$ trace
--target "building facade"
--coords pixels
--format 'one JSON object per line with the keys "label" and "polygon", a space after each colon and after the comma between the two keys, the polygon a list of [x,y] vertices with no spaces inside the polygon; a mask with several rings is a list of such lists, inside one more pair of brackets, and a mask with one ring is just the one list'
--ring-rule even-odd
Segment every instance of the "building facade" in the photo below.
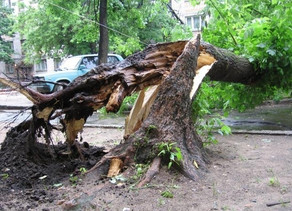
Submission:
{"label": "building facade", "polygon": [[[25,39],[18,33],[15,33],[12,37],[6,36],[2,36],[4,40],[11,43],[11,47],[13,51],[13,53],[11,56],[13,60],[13,64],[7,64],[0,61],[0,74],[5,75],[11,78],[23,80],[29,80],[34,73],[43,72],[47,72],[54,71],[58,66],[60,62],[58,60],[43,58],[39,63],[31,64],[33,65],[28,65],[23,62],[24,56],[25,56],[22,50],[22,44]],[[19,6],[20,2],[26,5],[30,5],[30,0],[4,0],[3,2],[4,6],[11,8],[13,11],[13,15],[17,16],[22,10]]]}
{"label": "building facade", "polygon": [[170,4],[173,10],[176,14],[180,20],[180,21],[189,26],[192,31],[194,35],[194,36],[200,33],[201,33],[203,27],[205,27],[206,23],[207,22],[209,17],[208,16],[204,11],[204,10],[206,6],[203,0],[198,5],[194,6],[187,0],[170,0]]}

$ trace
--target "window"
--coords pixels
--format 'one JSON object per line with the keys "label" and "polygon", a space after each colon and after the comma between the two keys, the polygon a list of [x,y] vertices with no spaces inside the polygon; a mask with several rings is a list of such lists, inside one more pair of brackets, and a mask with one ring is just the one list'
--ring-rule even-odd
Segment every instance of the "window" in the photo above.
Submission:
{"label": "window", "polygon": [[6,64],[6,73],[9,74],[13,74],[14,72],[14,68],[12,64]]}
{"label": "window", "polygon": [[41,63],[35,64],[35,71],[38,72],[47,71],[47,63],[46,59],[43,59],[39,62]]}
{"label": "window", "polygon": [[194,31],[201,31],[201,25],[202,19],[201,21],[201,16],[197,15],[196,16],[192,16],[186,17],[186,24]]}
{"label": "window", "polygon": [[59,59],[54,59],[54,70],[58,69],[59,68],[61,64],[61,60]]}
{"label": "window", "polygon": [[119,62],[118,58],[114,56],[108,56],[107,61],[109,63],[114,63],[112,64]]}
{"label": "window", "polygon": [[97,56],[93,57],[86,57],[82,59],[81,65],[85,65],[87,69],[91,69],[97,66],[98,58]]}

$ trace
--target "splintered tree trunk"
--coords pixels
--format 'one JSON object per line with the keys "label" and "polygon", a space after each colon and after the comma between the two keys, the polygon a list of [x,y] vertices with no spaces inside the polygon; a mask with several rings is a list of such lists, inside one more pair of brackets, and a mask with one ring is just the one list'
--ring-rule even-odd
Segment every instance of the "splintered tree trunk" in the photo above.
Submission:
{"label": "splintered tree trunk", "polygon": [[[153,160],[153,163],[145,177],[139,186],[141,186],[150,181],[151,177],[155,175],[159,169],[161,159],[169,163],[169,152],[166,152],[165,156],[161,158],[158,156],[159,152],[159,145],[166,143],[172,144],[171,151],[175,152],[175,146],[180,149],[183,157],[182,161],[177,161],[179,165],[173,164],[180,169],[183,174],[192,179],[196,179],[201,175],[199,170],[205,170],[205,164],[207,160],[204,151],[202,141],[195,131],[194,124],[191,117],[192,106],[192,100],[190,96],[192,90],[199,51],[200,41],[199,38],[189,42],[185,47],[184,51],[178,58],[171,69],[169,75],[161,84],[157,96],[151,108],[149,115],[140,128],[126,139],[124,143],[114,148],[107,156],[107,158],[120,158],[126,164],[133,162],[143,163],[148,162]],[[97,165],[102,165],[103,161]]]}
{"label": "splintered tree trunk", "polygon": [[[149,115],[138,134],[141,136],[153,125],[157,128],[151,140],[151,145],[154,146],[162,142],[177,143],[173,146],[180,148],[183,156],[183,159],[179,166],[183,174],[193,179],[197,179],[199,172],[196,166],[197,164],[200,169],[205,169],[206,156],[203,149],[202,141],[195,131],[194,124],[192,120],[192,100],[190,95],[193,85],[193,79],[195,75],[195,71],[197,64],[197,60],[199,53],[200,40],[199,39],[188,42],[183,52],[174,64],[170,72],[170,74],[162,83],[156,99],[151,108]],[[142,153],[146,154],[151,153],[146,151]]]}

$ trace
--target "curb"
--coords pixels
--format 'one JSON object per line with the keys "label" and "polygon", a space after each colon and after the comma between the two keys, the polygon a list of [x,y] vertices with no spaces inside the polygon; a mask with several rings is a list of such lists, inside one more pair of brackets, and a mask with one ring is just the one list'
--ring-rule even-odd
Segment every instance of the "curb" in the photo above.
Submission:
{"label": "curb", "polygon": [[271,130],[248,130],[250,131],[246,130],[232,130],[232,134],[242,134],[259,135],[275,135],[288,136],[292,136],[292,132],[291,130],[289,131]]}
{"label": "curb", "polygon": [[0,105],[0,110],[22,110],[27,109],[32,107],[32,105],[28,106],[19,106],[5,105]]}
{"label": "curb", "polygon": [[85,124],[84,127],[87,128],[95,128],[110,129],[123,129],[125,128],[124,125],[108,125],[92,124]]}

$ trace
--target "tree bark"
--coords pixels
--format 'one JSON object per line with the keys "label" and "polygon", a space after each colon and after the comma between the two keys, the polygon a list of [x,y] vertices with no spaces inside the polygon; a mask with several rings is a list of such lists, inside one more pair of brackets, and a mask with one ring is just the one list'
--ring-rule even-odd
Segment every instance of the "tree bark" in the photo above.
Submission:
{"label": "tree bark", "polygon": [[108,49],[109,41],[107,25],[107,0],[100,0],[99,20],[100,26],[100,34],[99,47],[99,51],[98,64],[106,63],[107,61]]}

